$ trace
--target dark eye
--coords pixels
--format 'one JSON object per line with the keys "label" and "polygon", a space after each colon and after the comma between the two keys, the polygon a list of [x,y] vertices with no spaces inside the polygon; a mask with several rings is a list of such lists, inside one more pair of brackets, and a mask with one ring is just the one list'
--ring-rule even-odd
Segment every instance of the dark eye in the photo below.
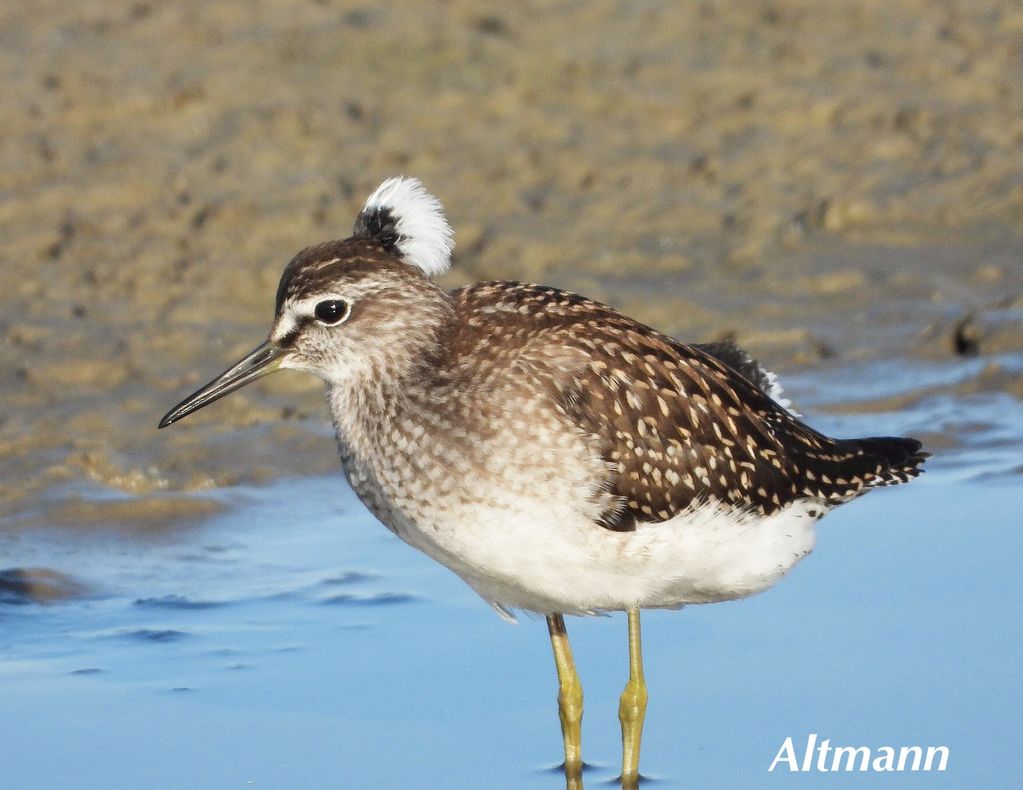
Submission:
{"label": "dark eye", "polygon": [[317,304],[314,311],[315,317],[320,321],[326,324],[335,324],[347,317],[348,311],[348,307],[347,303],[341,300],[326,300]]}

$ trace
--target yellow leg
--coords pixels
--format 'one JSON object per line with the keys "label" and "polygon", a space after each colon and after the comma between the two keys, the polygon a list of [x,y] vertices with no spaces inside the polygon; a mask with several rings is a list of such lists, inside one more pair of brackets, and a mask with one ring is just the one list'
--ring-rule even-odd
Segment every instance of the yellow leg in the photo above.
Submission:
{"label": "yellow leg", "polygon": [[581,724],[583,708],[583,692],[575,667],[563,616],[559,614],[547,615],[547,619],[559,682],[558,704],[564,743],[565,761],[565,774],[570,787],[581,786],[582,761],[581,754]]}
{"label": "yellow leg", "polygon": [[619,715],[622,731],[623,753],[622,774],[621,779],[623,787],[636,785],[639,775],[638,771],[643,722],[647,705],[648,695],[643,673],[642,660],[640,622],[640,612],[638,608],[628,610],[628,627],[630,668],[629,679],[620,699]]}

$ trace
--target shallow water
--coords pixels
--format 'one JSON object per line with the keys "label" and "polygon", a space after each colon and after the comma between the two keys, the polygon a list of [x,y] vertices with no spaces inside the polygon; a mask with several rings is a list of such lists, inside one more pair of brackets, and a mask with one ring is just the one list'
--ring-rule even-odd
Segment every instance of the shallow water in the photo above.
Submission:
{"label": "shallow water", "polygon": [[[31,529],[0,533],[0,555],[6,568],[47,568],[70,576],[83,587],[40,604],[10,588],[0,611],[0,788],[184,787],[551,788],[562,786],[554,672],[543,619],[526,617],[510,627],[450,573],[403,545],[371,519],[336,475],[210,492],[225,509],[194,528],[155,532],[147,538],[110,532]],[[811,731],[842,745],[947,745],[952,752],[947,773],[927,775],[927,787],[1007,787],[1017,777],[1011,759],[1023,721],[1023,655],[1017,618],[1023,583],[1016,570],[1023,543],[1018,524],[1023,406],[996,391],[958,400],[944,392],[979,374],[976,364],[874,363],[789,376],[789,390],[814,424],[836,433],[916,432],[945,442],[923,478],[908,486],[877,492],[833,513],[822,523],[816,553],[773,590],[746,601],[644,615],[644,646],[650,701],[642,765],[657,787],[792,787],[791,774],[766,770],[786,736],[800,744]],[[617,698],[628,672],[624,617],[570,619],[569,629],[585,690],[584,750],[587,786],[609,786],[619,761]],[[825,777],[830,787],[875,787],[876,775],[844,774]],[[869,404],[919,390],[926,393],[899,410],[876,411]],[[919,786],[921,778],[899,773],[884,779],[888,786]]]}

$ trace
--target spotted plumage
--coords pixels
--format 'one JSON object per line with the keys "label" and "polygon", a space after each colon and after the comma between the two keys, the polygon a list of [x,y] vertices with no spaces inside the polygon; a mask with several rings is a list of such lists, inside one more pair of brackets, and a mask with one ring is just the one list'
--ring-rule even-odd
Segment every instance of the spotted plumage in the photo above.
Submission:
{"label": "spotted plumage", "polygon": [[[920,443],[910,439],[835,440],[812,430],[766,394],[764,371],[732,344],[712,344],[701,347],[680,343],[601,304],[552,287],[494,281],[455,291],[456,314],[476,340],[469,352],[475,359],[486,359],[485,349],[495,344],[540,386],[536,391],[556,403],[559,410],[599,451],[610,467],[599,485],[616,496],[613,504],[598,521],[614,530],[633,530],[638,522],[666,520],[701,501],[711,506],[749,508],[767,516],[802,498],[819,501],[823,509],[848,500],[873,487],[904,481],[920,472]],[[737,358],[762,379],[759,387],[726,363]],[[570,366],[549,363],[574,357]]]}

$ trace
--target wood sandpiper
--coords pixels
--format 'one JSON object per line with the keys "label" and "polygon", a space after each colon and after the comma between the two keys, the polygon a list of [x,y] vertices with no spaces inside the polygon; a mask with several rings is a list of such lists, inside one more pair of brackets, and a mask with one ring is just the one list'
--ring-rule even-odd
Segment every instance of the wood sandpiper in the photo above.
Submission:
{"label": "wood sandpiper", "polygon": [[432,279],[449,268],[454,236],[439,203],[415,178],[389,178],[368,198],[349,238],[306,248],[286,266],[277,292],[275,316],[267,342],[176,406],[160,421],[161,428],[262,376],[283,368],[307,371],[324,379],[345,476],[374,516],[399,537],[455,572],[503,615],[519,608],[546,615],[559,683],[558,700],[569,786],[580,786],[582,696],[563,616],[627,611],[630,673],[619,707],[623,744],[622,783],[635,785],[647,695],[641,660],[640,610],[738,599],[767,589],[813,549],[815,522],[831,509],[877,487],[906,482],[922,472],[921,442],[907,438],[833,439],[810,428],[780,402],[772,376],[732,343],[684,344],[597,302],[556,288],[516,282],[485,282],[446,293]]}

